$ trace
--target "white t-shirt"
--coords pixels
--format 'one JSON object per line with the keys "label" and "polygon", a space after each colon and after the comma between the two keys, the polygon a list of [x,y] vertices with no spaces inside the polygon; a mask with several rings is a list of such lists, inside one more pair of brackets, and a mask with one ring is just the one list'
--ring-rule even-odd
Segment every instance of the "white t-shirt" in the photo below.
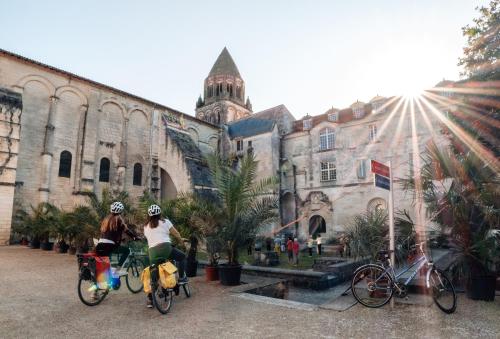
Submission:
{"label": "white t-shirt", "polygon": [[321,245],[322,241],[321,243],[321,237],[317,237],[316,241],[317,243],[317,245]]}
{"label": "white t-shirt", "polygon": [[171,242],[169,234],[170,228],[173,227],[172,223],[167,219],[159,220],[159,225],[155,228],[150,228],[148,223],[144,228],[144,234],[147,239],[148,243],[148,247],[150,248],[154,247],[159,244],[168,242],[169,243]]}

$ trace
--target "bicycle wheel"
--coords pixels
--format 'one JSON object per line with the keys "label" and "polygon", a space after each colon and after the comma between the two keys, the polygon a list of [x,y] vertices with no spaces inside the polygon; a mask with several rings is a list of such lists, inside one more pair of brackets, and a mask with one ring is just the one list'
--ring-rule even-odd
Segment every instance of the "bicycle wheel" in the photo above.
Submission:
{"label": "bicycle wheel", "polygon": [[127,269],[127,276],[125,277],[127,288],[133,293],[138,293],[143,289],[143,285],[140,276],[145,267],[144,263],[139,259],[133,259]]}
{"label": "bicycle wheel", "polygon": [[385,271],[383,267],[376,265],[370,264],[362,267],[356,271],[351,283],[351,287],[353,295],[358,302],[367,307],[376,308],[381,307],[387,303],[391,298],[393,294],[393,281],[390,275]]}
{"label": "bicycle wheel", "polygon": [[165,314],[169,311],[172,305],[173,299],[173,294],[171,290],[165,289],[158,285],[152,290],[152,295],[153,305],[157,308],[160,313]]}
{"label": "bicycle wheel", "polygon": [[184,292],[187,298],[190,298],[191,296],[191,291],[188,283],[182,285]]}
{"label": "bicycle wheel", "polygon": [[78,295],[80,299],[85,305],[90,306],[94,306],[99,304],[105,298],[108,293],[109,289],[100,289],[96,283],[92,280],[87,278],[84,274],[80,274],[78,285]]}
{"label": "bicycle wheel", "polygon": [[456,293],[452,284],[449,278],[445,275],[443,271],[435,268],[430,272],[429,278],[429,282],[432,295],[434,301],[439,308],[444,312],[448,314],[453,313],[456,309]]}

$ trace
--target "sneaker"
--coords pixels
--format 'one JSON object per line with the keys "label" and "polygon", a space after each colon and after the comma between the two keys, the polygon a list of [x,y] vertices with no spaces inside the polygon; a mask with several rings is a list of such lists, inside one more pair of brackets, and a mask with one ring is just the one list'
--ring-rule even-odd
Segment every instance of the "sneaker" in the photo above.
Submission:
{"label": "sneaker", "polygon": [[153,304],[151,299],[148,298],[147,300],[146,307],[149,308],[153,308]]}

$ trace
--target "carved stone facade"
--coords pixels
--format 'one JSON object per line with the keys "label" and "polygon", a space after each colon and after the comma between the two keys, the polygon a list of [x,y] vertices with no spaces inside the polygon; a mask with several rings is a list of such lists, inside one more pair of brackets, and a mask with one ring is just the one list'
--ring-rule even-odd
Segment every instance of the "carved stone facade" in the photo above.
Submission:
{"label": "carved stone facade", "polygon": [[[370,209],[386,208],[388,192],[373,186],[370,159],[386,162],[392,159],[395,178],[395,208],[413,211],[412,198],[404,193],[398,183],[400,178],[410,175],[416,168],[419,154],[431,138],[439,142],[445,142],[437,116],[421,106],[411,111],[403,98],[374,97],[369,103],[357,102],[346,109],[331,108],[323,114],[296,120],[283,104],[254,114],[249,99],[245,99],[245,83],[228,51],[224,48],[204,82],[204,90],[196,104],[196,117],[191,116],[122,91],[0,49],[0,88],[8,89],[10,96],[22,101],[22,117],[19,122],[20,104],[15,104],[16,109],[12,122],[3,112],[0,116],[1,130],[0,161],[9,157],[7,170],[0,172],[0,195],[3,203],[0,209],[0,243],[7,243],[13,206],[24,208],[43,202],[51,202],[66,210],[85,202],[85,196],[89,191],[100,195],[103,189],[127,190],[134,199],[148,189],[162,199],[173,199],[179,192],[208,189],[212,185],[204,156],[215,151],[237,159],[248,153],[254,153],[258,162],[258,178],[278,175],[279,183],[281,225],[286,225],[285,231],[306,238],[309,234],[324,233],[327,237],[343,231],[354,215]],[[0,105],[4,113],[6,105]]]}

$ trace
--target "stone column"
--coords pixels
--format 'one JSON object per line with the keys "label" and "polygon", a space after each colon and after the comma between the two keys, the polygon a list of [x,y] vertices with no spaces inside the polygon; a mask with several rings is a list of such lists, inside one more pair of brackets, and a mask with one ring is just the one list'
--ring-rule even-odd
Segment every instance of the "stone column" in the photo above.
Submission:
{"label": "stone column", "polygon": [[48,114],[48,118],[46,128],[44,140],[44,146],[42,154],[42,169],[41,184],[39,189],[40,195],[40,202],[48,202],[49,198],[50,188],[50,182],[53,154],[54,130],[55,128],[53,124],[53,121],[56,109],[58,97],[52,95]]}
{"label": "stone column", "polygon": [[162,132],[161,112],[157,111],[153,109],[152,113],[151,144],[151,192],[156,199],[160,199],[160,174],[158,162],[162,135],[161,130]]}
{"label": "stone column", "polygon": [[124,121],[122,133],[122,139],[120,143],[119,162],[117,168],[117,189],[120,191],[124,191],[126,188],[126,180],[127,158],[127,145],[128,125],[129,119],[125,117]]}
{"label": "stone column", "polygon": [[75,156],[75,173],[73,177],[74,179],[74,192],[81,192],[82,186],[81,180],[82,170],[82,164],[84,149],[85,141],[86,123],[88,108],[88,104],[80,106],[79,114],[80,120],[79,124],[76,149]]}

